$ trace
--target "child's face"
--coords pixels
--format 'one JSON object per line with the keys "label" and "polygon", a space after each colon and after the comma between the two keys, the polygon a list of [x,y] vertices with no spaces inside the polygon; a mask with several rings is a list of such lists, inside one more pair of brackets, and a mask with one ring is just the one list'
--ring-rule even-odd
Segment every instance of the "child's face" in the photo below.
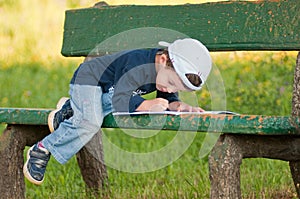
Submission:
{"label": "child's face", "polygon": [[184,85],[180,78],[177,74],[173,68],[168,67],[164,66],[157,72],[156,82],[156,86],[157,90],[164,92],[173,93],[180,91],[188,91],[188,90]]}

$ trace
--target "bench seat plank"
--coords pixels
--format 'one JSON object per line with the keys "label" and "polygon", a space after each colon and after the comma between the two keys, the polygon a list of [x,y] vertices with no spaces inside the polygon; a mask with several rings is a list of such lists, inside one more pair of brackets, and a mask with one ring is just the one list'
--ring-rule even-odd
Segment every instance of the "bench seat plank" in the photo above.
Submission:
{"label": "bench seat plank", "polygon": [[0,108],[0,123],[13,124],[17,124],[36,125],[43,125],[47,124],[47,117],[51,110],[47,109],[35,109],[29,108],[31,109],[25,108]]}
{"label": "bench seat plank", "polygon": [[[149,129],[178,130],[185,131],[212,132],[247,134],[270,135],[285,135],[289,134],[294,135],[300,135],[298,128],[300,121],[298,117],[294,118],[287,116],[274,116],[252,115],[200,115],[196,114],[180,115],[154,115],[114,116],[111,114],[106,116],[103,123],[103,128],[126,128]],[[15,108],[0,108],[0,123],[34,125],[47,125],[47,117],[51,110],[47,109],[37,109]]]}
{"label": "bench seat plank", "polygon": [[[62,52],[63,56],[85,56],[89,55],[96,45],[104,41],[108,38],[127,30],[149,27],[154,27],[168,29],[182,33],[190,37],[200,40],[207,46],[210,51],[253,50],[300,50],[300,7],[299,0],[275,0],[271,1],[245,2],[240,1],[177,5],[173,6],[146,6],[138,5],[106,6],[99,8],[89,8],[66,11]],[[138,47],[156,47],[159,40],[163,40],[172,41],[181,34],[166,34],[171,32],[157,31],[148,29],[144,31],[140,30],[114,39],[112,43],[118,45],[110,46],[106,44],[95,51],[95,54],[102,54],[101,50],[111,52]],[[134,40],[128,38],[128,36],[139,38]]]}
{"label": "bench seat plank", "polygon": [[296,135],[300,135],[298,128],[300,122],[299,118],[294,118],[287,116],[274,116],[252,115],[208,115],[191,114],[187,115],[145,115],[128,117],[130,116],[117,116],[107,115],[104,121],[103,127],[116,128],[118,127],[123,128],[152,129],[174,130],[206,132],[218,132],[234,134],[247,134],[270,135],[286,135],[291,134]]}

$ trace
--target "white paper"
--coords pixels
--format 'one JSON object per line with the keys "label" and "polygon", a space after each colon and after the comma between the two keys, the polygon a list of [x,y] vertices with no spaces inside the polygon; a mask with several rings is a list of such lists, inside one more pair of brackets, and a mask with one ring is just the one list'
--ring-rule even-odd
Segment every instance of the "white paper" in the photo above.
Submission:
{"label": "white paper", "polygon": [[237,113],[229,111],[213,111],[195,112],[186,112],[170,111],[154,112],[146,111],[140,112],[131,112],[133,113],[125,112],[114,112],[113,115],[146,115],[176,115],[193,114],[193,115],[197,114],[201,115],[206,114],[225,114],[234,115],[238,115]]}

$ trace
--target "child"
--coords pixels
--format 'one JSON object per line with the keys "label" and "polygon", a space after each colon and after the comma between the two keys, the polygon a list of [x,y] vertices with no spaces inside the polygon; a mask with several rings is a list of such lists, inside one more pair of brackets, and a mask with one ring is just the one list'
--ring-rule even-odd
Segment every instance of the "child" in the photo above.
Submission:
{"label": "child", "polygon": [[[24,166],[24,175],[31,182],[38,185],[42,183],[44,179],[45,170],[51,153],[59,163],[64,164],[84,146],[100,129],[105,116],[114,111],[120,112],[124,111],[128,112],[139,111],[162,111],[166,110],[179,111],[200,112],[204,110],[199,107],[193,107],[179,100],[177,91],[192,91],[201,89],[209,74],[212,66],[211,59],[208,51],[204,45],[195,39],[188,38],[177,40],[170,44],[166,42],[158,42],[167,49],[141,49],[126,51],[95,58],[89,61],[82,63],[75,72],[70,84],[70,100],[63,99],[59,104],[56,110],[49,115],[49,126],[52,133],[47,136],[41,141],[32,146],[28,151],[27,160]],[[146,100],[140,96],[154,91],[158,91],[155,99]]]}

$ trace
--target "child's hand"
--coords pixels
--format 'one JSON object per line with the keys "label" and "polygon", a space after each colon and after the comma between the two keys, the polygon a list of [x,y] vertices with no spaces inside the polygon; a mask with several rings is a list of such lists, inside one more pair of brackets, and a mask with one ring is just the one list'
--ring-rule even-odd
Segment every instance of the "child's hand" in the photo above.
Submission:
{"label": "child's hand", "polygon": [[203,112],[204,110],[202,108],[198,107],[194,107],[187,104],[183,102],[176,101],[169,104],[169,110],[173,111],[184,112]]}
{"label": "child's hand", "polygon": [[144,100],[136,110],[137,111],[147,111],[156,112],[165,111],[169,106],[168,100],[161,98],[156,98],[154,99],[148,100]]}

